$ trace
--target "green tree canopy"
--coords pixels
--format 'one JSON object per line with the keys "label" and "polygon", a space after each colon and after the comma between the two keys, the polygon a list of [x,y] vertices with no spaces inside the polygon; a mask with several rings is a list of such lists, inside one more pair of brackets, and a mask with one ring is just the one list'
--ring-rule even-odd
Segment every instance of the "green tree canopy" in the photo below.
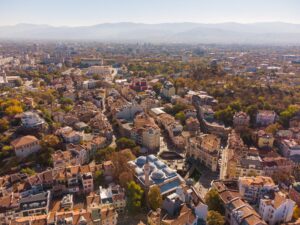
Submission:
{"label": "green tree canopy", "polygon": [[112,154],[115,150],[115,149],[111,147],[107,147],[102,149],[97,150],[95,155],[94,157],[96,162],[98,163],[102,163],[104,161],[108,160]]}
{"label": "green tree canopy", "polygon": [[141,208],[142,204],[143,192],[144,192],[140,186],[141,185],[139,185],[133,181],[130,181],[127,186],[127,195],[128,199],[127,202],[127,206],[129,210],[131,213],[138,212]]}
{"label": "green tree canopy", "polygon": [[150,207],[154,210],[155,210],[161,206],[162,202],[162,198],[159,186],[156,185],[151,187],[148,193],[148,199]]}
{"label": "green tree canopy", "polygon": [[216,211],[210,210],[209,212],[208,210],[207,221],[206,219],[207,225],[224,225],[225,223],[224,217],[218,212]]}
{"label": "green tree canopy", "polygon": [[104,179],[104,174],[102,170],[99,170],[95,172],[94,180],[95,182],[95,187],[98,188],[99,188],[99,186],[103,183]]}
{"label": "green tree canopy", "polygon": [[120,150],[128,148],[131,149],[135,147],[136,145],[134,141],[128,138],[124,137],[120,138],[116,141],[117,149]]}
{"label": "green tree canopy", "polygon": [[222,214],[224,213],[224,208],[222,202],[220,198],[217,190],[213,188],[207,192],[207,193],[205,197],[205,201],[208,206],[208,210],[213,210],[218,212]]}

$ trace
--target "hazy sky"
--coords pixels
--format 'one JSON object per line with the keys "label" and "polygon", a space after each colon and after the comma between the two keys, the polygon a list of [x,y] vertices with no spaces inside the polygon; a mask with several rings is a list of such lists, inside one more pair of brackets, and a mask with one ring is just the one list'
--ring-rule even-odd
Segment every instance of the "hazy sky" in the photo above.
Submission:
{"label": "hazy sky", "polygon": [[207,23],[230,22],[240,22],[245,23],[271,21],[280,21],[285,22],[300,23],[300,0],[0,0],[0,25],[10,25],[20,23],[49,24],[59,26],[66,25],[70,26],[87,25],[109,22],[133,22],[150,23],[173,22],[194,22]]}

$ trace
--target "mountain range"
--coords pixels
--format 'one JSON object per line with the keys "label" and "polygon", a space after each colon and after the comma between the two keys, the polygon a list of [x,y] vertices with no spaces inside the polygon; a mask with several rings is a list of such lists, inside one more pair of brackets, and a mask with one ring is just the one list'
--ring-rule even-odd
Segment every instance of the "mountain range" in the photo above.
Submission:
{"label": "mountain range", "polygon": [[295,24],[279,22],[270,22],[246,24],[236,23],[222,23],[214,24],[192,23],[172,23],[150,24],[125,22],[121,23],[106,23],[89,26],[80,26],[74,27],[62,26],[58,27],[47,25],[23,24],[19,24],[11,26],[0,26],[0,39],[17,40],[88,40],[108,42],[141,42],[164,43],[177,43],[232,44],[300,44],[300,24]]}

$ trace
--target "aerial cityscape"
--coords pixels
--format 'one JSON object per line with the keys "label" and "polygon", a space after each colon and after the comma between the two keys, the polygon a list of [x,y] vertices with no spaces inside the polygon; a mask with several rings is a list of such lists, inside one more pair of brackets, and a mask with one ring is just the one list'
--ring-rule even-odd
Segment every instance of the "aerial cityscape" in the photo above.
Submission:
{"label": "aerial cityscape", "polygon": [[123,1],[83,0],[0,0],[0,225],[300,225],[300,2],[296,0],[237,1],[205,0]]}

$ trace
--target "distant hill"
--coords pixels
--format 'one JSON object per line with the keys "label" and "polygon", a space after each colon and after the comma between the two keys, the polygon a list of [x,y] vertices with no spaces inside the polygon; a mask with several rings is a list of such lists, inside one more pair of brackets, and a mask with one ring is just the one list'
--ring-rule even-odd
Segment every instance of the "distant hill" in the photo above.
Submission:
{"label": "distant hill", "polygon": [[12,26],[0,26],[0,39],[33,39],[56,40],[92,40],[114,42],[142,42],[165,43],[197,43],[242,44],[300,44],[300,24],[293,24],[278,22],[269,22],[267,23],[254,23],[250,24],[228,23],[211,24],[189,23],[171,23],[153,24],[131,23],[107,23],[90,26],[66,27],[68,26],[57,27],[46,25],[20,24]]}

